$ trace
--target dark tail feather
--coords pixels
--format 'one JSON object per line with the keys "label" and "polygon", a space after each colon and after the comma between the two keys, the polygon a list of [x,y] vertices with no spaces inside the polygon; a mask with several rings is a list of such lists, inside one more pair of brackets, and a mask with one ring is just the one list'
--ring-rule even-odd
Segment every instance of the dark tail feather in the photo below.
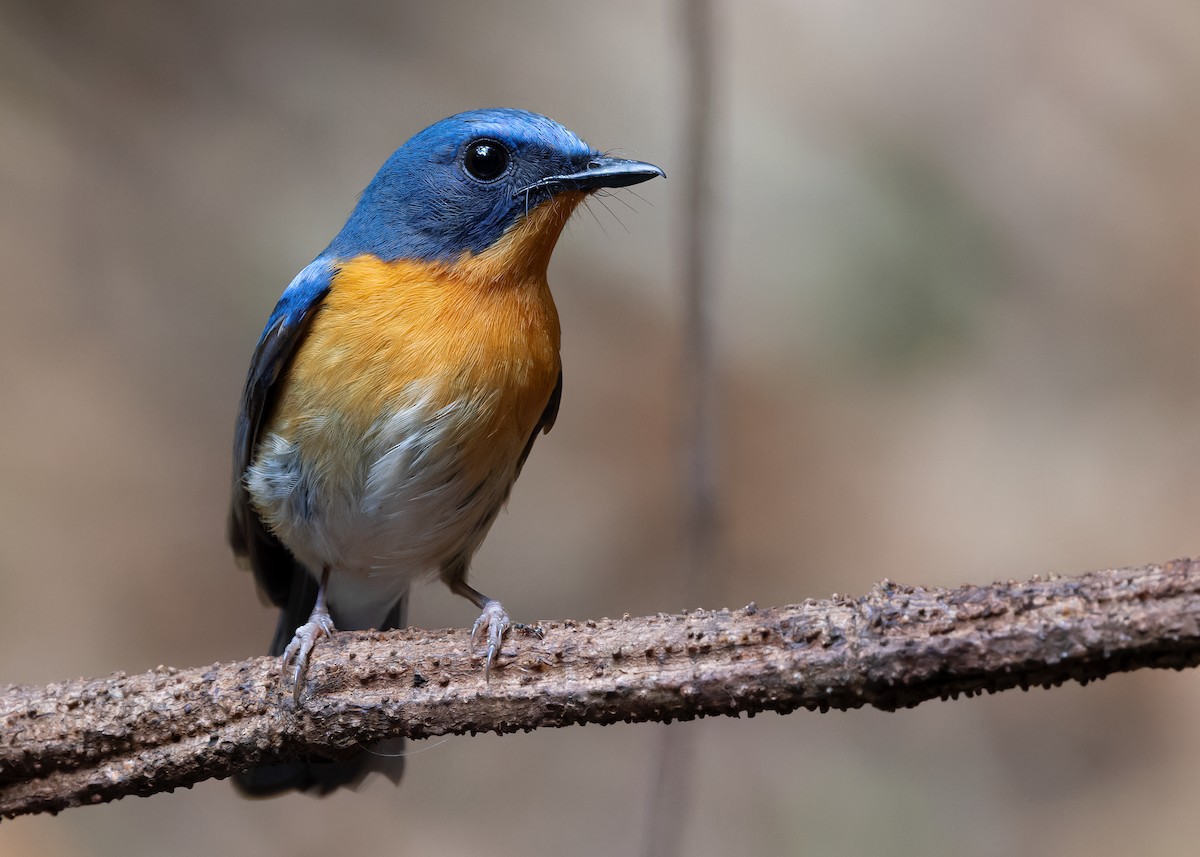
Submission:
{"label": "dark tail feather", "polygon": [[[313,758],[255,768],[233,775],[233,783],[247,797],[261,798],[277,796],[293,790],[324,796],[340,787],[356,788],[368,772],[378,771],[395,783],[399,782],[404,768],[403,739],[392,739],[375,745],[346,759],[336,760]],[[297,563],[287,605],[282,611],[270,648],[270,655],[281,657],[297,628],[308,620],[316,600],[317,582]],[[380,630],[388,630],[406,627],[407,592],[389,613]]]}

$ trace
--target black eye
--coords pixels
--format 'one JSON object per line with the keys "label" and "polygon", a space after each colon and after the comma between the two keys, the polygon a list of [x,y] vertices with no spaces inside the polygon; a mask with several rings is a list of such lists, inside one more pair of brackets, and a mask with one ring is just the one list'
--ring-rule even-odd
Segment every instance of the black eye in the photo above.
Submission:
{"label": "black eye", "polygon": [[509,165],[510,157],[508,150],[498,141],[490,139],[481,139],[472,142],[467,146],[463,159],[464,166],[469,175],[481,181],[490,181],[502,175]]}

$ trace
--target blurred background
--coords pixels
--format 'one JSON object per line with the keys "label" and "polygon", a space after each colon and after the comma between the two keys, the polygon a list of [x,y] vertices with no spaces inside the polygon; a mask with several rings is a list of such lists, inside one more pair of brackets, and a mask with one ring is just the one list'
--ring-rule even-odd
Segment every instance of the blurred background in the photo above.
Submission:
{"label": "blurred background", "polygon": [[[1167,560],[1200,551],[1200,7],[1188,0],[948,3],[745,0],[717,8],[715,190],[722,545],[710,608],[862,593],[879,578],[944,586]],[[661,164],[671,177],[693,143],[681,133],[682,61],[678,7],[666,2],[328,3],[1,1],[0,17],[0,682],[28,683],[245,658],[265,650],[275,619],[223,543],[233,416],[254,341],[280,290],[331,239],[374,170],[406,137],[443,116],[475,106],[512,105],[550,114],[599,147]],[[689,723],[698,751],[684,845],[689,854],[1194,854],[1200,683],[1194,673],[1138,673],[1091,685],[926,705],[908,712],[803,713]],[[681,590],[681,186],[669,178],[591,205],[568,226],[550,270],[564,327],[565,396],[557,428],[538,447],[475,565],[474,580],[522,619],[633,615],[687,608]],[[618,726],[415,742],[402,787],[371,781],[356,794],[248,803],[228,783],[0,824],[0,855],[250,854],[632,854],[640,848],[653,781],[650,760],[661,726]],[[436,584],[417,591],[409,618],[426,627],[466,626],[475,610]]]}

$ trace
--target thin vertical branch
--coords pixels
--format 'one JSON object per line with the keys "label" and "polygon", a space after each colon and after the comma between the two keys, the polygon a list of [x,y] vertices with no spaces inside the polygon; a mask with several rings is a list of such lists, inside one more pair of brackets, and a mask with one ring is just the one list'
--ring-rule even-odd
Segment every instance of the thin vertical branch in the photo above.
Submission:
{"label": "thin vertical branch", "polygon": [[[705,598],[712,588],[719,547],[716,459],[716,383],[712,303],[714,290],[713,261],[714,242],[711,155],[714,133],[712,117],[714,51],[711,0],[680,0],[679,8],[683,38],[684,110],[681,176],[684,197],[681,252],[685,323],[682,360],[684,416],[682,443],[684,450],[684,533],[682,593],[690,606]],[[692,800],[695,729],[676,725],[659,732],[653,793],[642,853],[648,857],[674,857],[682,853],[686,822]]]}
{"label": "thin vertical branch", "polygon": [[686,566],[688,595],[693,598],[703,597],[712,584],[718,540],[716,454],[716,381],[713,314],[715,233],[711,159],[714,131],[712,120],[713,60],[711,0],[681,0],[686,34],[686,85],[688,92],[685,100],[683,188],[684,200],[682,282],[685,306],[684,352],[685,405],[684,446],[686,453]]}

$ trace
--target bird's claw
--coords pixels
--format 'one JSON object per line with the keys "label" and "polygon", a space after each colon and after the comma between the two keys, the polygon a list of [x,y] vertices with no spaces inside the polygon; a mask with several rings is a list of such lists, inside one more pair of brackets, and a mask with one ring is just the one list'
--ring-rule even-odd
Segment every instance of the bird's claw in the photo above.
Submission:
{"label": "bird's claw", "polygon": [[473,625],[471,632],[471,642],[473,646],[481,629],[486,629],[486,638],[488,646],[485,662],[485,681],[490,681],[490,668],[499,651],[504,635],[512,625],[508,615],[499,601],[489,600],[485,604],[482,612]]}
{"label": "bird's claw", "polygon": [[283,654],[282,666],[285,676],[290,665],[294,662],[295,666],[292,678],[293,686],[293,702],[299,706],[302,691],[304,687],[313,649],[318,639],[331,635],[335,628],[331,618],[327,613],[323,614],[314,613],[306,623],[298,628]]}
{"label": "bird's claw", "polygon": [[512,622],[500,602],[495,600],[488,600],[485,605],[481,614],[472,626],[471,633],[471,643],[474,645],[481,630],[486,629],[487,652],[485,662],[485,682],[490,680],[490,669],[500,651],[504,636],[510,630],[520,631],[542,639],[544,635],[543,629],[538,626]]}

